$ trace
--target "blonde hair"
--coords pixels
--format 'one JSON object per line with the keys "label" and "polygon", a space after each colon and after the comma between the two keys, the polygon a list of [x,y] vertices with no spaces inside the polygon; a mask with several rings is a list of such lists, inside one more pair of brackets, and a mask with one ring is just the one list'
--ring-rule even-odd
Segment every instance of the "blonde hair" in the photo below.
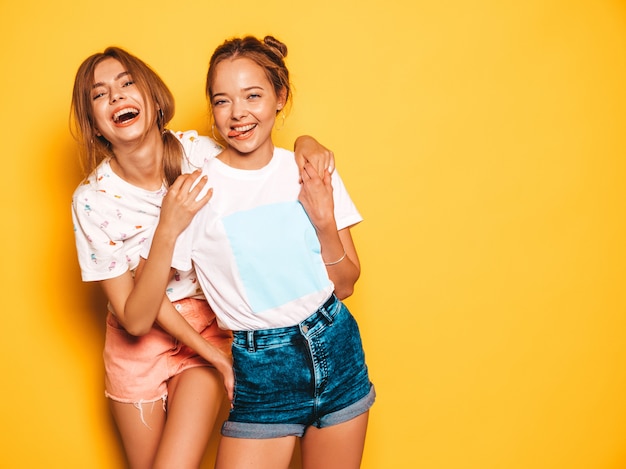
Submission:
{"label": "blonde hair", "polygon": [[167,184],[171,184],[181,173],[181,165],[183,154],[182,146],[174,134],[166,130],[166,125],[174,117],[175,105],[173,95],[162,80],[145,62],[119,47],[108,47],[103,52],[94,54],[83,61],[76,74],[73,90],[70,115],[71,122],[70,126],[72,134],[81,147],[80,162],[86,177],[91,174],[104,159],[114,155],[109,142],[102,136],[98,135],[95,126],[91,94],[94,82],[94,73],[96,66],[106,59],[112,58],[120,62],[124,68],[128,71],[148,106],[152,103],[151,111],[162,137],[164,146],[163,165],[163,177]]}

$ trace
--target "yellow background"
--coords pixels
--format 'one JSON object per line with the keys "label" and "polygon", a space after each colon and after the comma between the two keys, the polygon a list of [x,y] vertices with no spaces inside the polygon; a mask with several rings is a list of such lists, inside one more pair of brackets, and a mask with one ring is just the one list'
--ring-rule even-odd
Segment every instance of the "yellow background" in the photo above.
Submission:
{"label": "yellow background", "polygon": [[[2,0],[0,12],[0,72],[2,300],[0,354],[0,467],[12,468],[122,468],[122,457],[102,392],[103,300],[96,286],[80,282],[69,210],[71,194],[80,177],[74,143],[68,131],[68,113],[74,73],[83,58],[111,44],[121,45],[153,65],[177,97],[177,115],[171,128],[207,130],[203,85],[209,53],[225,38],[246,33],[273,34],[289,45],[288,61],[296,89],[293,110],[276,139],[287,147],[299,133],[311,133],[336,152],[340,172],[366,221],[353,230],[363,263],[363,275],[348,303],[359,320],[378,399],[372,411],[363,468],[489,469],[626,468],[626,247],[626,5],[618,0],[438,1],[423,0],[175,2],[144,0],[125,2]],[[210,468],[212,445],[203,468]]]}

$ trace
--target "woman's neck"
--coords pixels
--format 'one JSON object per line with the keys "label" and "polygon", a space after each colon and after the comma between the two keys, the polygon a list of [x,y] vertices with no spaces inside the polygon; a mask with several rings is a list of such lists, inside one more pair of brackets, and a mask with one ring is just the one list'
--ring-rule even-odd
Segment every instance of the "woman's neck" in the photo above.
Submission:
{"label": "woman's neck", "polygon": [[113,171],[120,177],[131,184],[147,190],[159,190],[162,186],[164,177],[163,170],[163,141],[159,131],[151,132],[140,141],[131,143],[114,149],[114,158],[111,159],[110,164]]}

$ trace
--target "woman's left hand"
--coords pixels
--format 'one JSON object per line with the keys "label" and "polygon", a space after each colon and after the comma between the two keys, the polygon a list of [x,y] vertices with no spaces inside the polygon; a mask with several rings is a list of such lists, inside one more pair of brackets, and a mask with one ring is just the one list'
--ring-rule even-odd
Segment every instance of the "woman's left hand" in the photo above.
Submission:
{"label": "woman's left hand", "polygon": [[312,137],[305,135],[297,138],[294,145],[294,151],[296,158],[296,162],[300,170],[302,181],[302,174],[305,163],[311,164],[316,170],[318,175],[323,178],[324,173],[328,171],[331,175],[335,168],[334,153],[321,144]]}
{"label": "woman's left hand", "polygon": [[301,188],[298,199],[301,203],[310,219],[317,231],[331,228],[336,231],[336,226],[334,214],[333,188],[331,182],[331,176],[328,171],[324,171],[321,178],[316,169],[311,163],[305,163],[301,175],[302,179]]}

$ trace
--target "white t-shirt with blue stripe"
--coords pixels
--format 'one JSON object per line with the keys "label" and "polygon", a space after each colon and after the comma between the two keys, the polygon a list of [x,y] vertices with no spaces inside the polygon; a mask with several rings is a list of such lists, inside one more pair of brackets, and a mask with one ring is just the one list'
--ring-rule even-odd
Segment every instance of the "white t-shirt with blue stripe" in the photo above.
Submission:
{"label": "white t-shirt with blue stripe", "polygon": [[[215,190],[209,203],[199,211],[190,225],[178,238],[172,264],[175,269],[188,270],[194,265],[199,282],[216,314],[221,327],[233,330],[250,330],[283,327],[299,323],[313,312],[330,296],[334,289],[323,262],[320,245],[316,232],[298,198],[300,190],[298,170],[293,153],[277,147],[269,164],[258,170],[243,170],[232,168],[214,157],[204,165],[203,174],[208,176],[208,185]],[[339,230],[362,221],[361,217],[349,196],[341,179],[335,170],[332,179],[336,222]]]}

